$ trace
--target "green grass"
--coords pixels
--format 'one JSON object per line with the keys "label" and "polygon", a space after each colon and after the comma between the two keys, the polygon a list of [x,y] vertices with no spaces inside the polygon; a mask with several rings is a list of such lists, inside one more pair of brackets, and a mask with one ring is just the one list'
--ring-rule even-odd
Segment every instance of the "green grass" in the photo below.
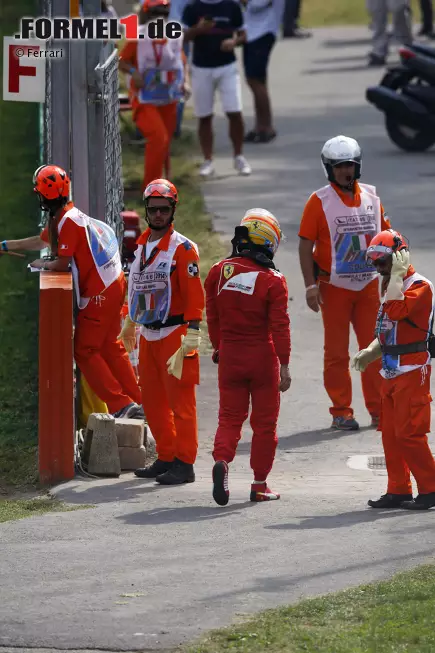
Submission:
{"label": "green grass", "polygon": [[[6,256],[0,256],[0,473],[0,487],[33,484],[37,481],[36,460],[37,426],[37,390],[38,294],[37,275],[32,275],[26,271],[26,263],[36,258],[30,254],[27,260]],[[2,102],[0,104],[0,127],[2,155],[0,159],[0,240],[25,237],[38,233],[39,209],[33,192],[32,181],[33,172],[39,166],[38,103]],[[0,36],[11,35],[17,31],[19,17],[37,14],[33,0],[20,0],[15,2],[1,3],[0,18]]]}
{"label": "green grass", "polygon": [[[224,246],[218,234],[213,230],[211,216],[206,212],[198,174],[198,167],[195,158],[199,153],[196,137],[192,121],[187,114],[183,124],[183,132],[180,138],[173,141],[171,157],[171,180],[177,187],[179,199],[175,220],[175,228],[198,244],[200,255],[200,273],[203,281],[212,265],[228,253],[228,248]],[[142,228],[146,227],[144,216],[144,207],[140,191],[143,175],[143,145],[129,146],[127,136],[124,130],[123,137],[123,173],[125,185],[125,200],[126,208],[137,211],[142,219]],[[211,351],[208,338],[204,336],[201,349],[203,353]],[[205,335],[206,329],[205,319],[202,324],[202,329]]]}
{"label": "green grass", "polygon": [[94,507],[86,505],[75,506],[68,506],[53,498],[47,497],[38,497],[31,499],[0,499],[0,523],[17,520],[36,515],[41,515],[50,512],[67,512]]}
{"label": "green grass", "polygon": [[212,633],[197,644],[181,649],[186,653],[220,653],[226,651],[245,653],[432,653],[435,649],[435,565],[426,565],[409,572],[398,574],[389,581],[366,585],[342,592],[300,602],[294,606],[263,612],[241,625]]}
{"label": "green grass", "polygon": [[[342,25],[368,25],[370,21],[369,15],[366,8],[366,0],[303,0],[301,14],[301,25],[305,27],[316,27]],[[414,22],[420,22],[419,4],[418,0],[412,0],[412,14]],[[372,34],[368,30],[368,38]],[[346,58],[344,53],[343,58]]]}

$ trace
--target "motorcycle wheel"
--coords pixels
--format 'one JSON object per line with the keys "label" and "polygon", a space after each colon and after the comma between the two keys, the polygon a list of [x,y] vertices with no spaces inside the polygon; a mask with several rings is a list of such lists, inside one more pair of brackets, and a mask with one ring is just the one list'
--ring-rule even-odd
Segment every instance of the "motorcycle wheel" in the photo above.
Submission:
{"label": "motorcycle wheel", "polygon": [[413,152],[422,152],[427,150],[435,144],[435,132],[427,129],[419,130],[400,123],[393,117],[387,115],[385,119],[387,133],[392,142],[404,151]]}

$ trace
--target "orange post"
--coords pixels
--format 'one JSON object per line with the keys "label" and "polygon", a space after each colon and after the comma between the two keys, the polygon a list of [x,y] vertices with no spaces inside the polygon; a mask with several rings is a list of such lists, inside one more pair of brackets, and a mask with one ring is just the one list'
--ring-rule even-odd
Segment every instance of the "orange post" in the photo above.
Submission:
{"label": "orange post", "polygon": [[38,427],[39,445],[39,479],[42,484],[50,484],[74,478],[74,394],[73,371],[73,285],[71,273],[49,272],[40,272],[39,353],[39,423]]}

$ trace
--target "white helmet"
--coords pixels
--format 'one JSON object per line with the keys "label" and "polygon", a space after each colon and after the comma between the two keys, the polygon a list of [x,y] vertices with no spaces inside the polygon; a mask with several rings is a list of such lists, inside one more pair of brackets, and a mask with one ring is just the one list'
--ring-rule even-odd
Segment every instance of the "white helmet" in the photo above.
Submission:
{"label": "white helmet", "polygon": [[333,167],[338,164],[346,162],[351,162],[355,164],[355,180],[360,178],[361,174],[362,156],[360,147],[358,143],[355,139],[341,135],[339,135],[327,141],[323,147],[321,154],[321,159],[325,174],[330,182],[335,182],[333,171]]}

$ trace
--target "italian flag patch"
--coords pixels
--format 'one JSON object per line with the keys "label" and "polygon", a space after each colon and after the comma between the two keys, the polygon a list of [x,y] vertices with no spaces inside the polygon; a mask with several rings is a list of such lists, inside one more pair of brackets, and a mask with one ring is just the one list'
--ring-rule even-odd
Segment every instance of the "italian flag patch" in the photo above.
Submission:
{"label": "italian flag patch", "polygon": [[367,250],[370,242],[372,240],[372,236],[368,234],[364,234],[362,235],[356,235],[352,236],[352,247],[354,251],[360,251]]}

